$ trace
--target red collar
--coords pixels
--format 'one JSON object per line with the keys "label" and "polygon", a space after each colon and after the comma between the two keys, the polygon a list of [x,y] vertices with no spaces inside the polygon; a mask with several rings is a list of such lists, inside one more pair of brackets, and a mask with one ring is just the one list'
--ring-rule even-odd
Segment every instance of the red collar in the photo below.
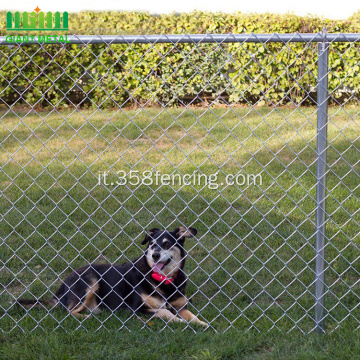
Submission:
{"label": "red collar", "polygon": [[167,285],[172,283],[174,280],[177,274],[172,278],[170,278],[166,276],[161,274],[154,271],[151,274],[152,278],[157,281],[162,282],[163,282]]}

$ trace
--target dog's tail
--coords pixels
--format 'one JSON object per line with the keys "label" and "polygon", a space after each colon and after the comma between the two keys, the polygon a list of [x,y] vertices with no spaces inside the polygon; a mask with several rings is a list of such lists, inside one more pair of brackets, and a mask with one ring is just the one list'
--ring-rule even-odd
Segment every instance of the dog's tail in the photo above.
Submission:
{"label": "dog's tail", "polygon": [[47,308],[47,307],[55,305],[55,303],[54,299],[49,300],[33,299],[17,299],[16,303],[27,309],[32,308]]}

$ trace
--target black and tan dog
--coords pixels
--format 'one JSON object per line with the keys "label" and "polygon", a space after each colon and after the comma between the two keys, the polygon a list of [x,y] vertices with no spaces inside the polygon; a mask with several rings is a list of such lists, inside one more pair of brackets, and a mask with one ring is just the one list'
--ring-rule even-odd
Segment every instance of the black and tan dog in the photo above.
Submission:
{"label": "black and tan dog", "polygon": [[179,322],[186,321],[199,323],[204,326],[208,326],[187,309],[187,300],[185,292],[187,279],[184,272],[185,256],[184,243],[186,238],[193,237],[198,231],[193,228],[180,227],[172,231],[163,231],[155,228],[148,231],[142,243],[148,245],[143,255],[131,262],[119,265],[111,264],[92,264],[77,269],[68,275],[52,299],[48,302],[37,300],[29,300],[19,299],[19,303],[25,306],[31,306],[35,304],[58,306],[62,305],[75,315],[82,316],[81,312],[87,310],[94,313],[99,313],[103,307],[111,310],[128,309],[138,312],[150,313],[167,321],[175,321]]}

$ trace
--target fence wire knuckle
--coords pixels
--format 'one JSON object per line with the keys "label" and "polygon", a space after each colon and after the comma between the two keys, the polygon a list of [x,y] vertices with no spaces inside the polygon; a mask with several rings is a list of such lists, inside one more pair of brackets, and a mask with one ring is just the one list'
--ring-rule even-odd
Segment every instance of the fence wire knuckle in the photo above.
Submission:
{"label": "fence wire knuckle", "polygon": [[[235,329],[240,331],[297,330],[304,333],[332,331],[343,326],[360,329],[359,209],[359,105],[360,87],[359,76],[360,34],[329,34],[325,30],[316,34],[213,34],[84,36],[70,35],[67,44],[45,44],[35,40],[31,44],[11,42],[0,36],[0,307],[1,331],[70,328],[155,329],[198,328],[199,323],[216,331]],[[114,267],[102,272],[92,264],[123,264],[144,255],[145,247],[141,243],[150,228],[171,230],[197,228],[197,234],[178,246],[186,252],[186,288],[187,303],[172,304],[167,301],[179,291],[176,287],[170,296],[157,294],[158,305],[154,307],[152,293],[141,293],[141,284],[149,283],[150,269],[135,287],[128,277],[133,268],[117,274],[123,286],[131,289],[116,308],[88,299],[97,298],[99,285],[116,289],[109,276]],[[79,295],[86,271],[92,271],[95,279],[85,294]],[[62,295],[76,300],[67,311],[61,311],[55,303]],[[76,277],[61,296],[56,291],[71,272]],[[18,305],[23,298],[37,300],[30,306]],[[76,310],[83,304],[84,316],[75,317]],[[151,311],[146,315],[140,313],[144,302]],[[131,303],[133,298],[142,298],[142,304]],[[158,281],[172,284],[167,276]],[[182,317],[190,309],[193,318]],[[173,273],[183,271],[178,263]]]}

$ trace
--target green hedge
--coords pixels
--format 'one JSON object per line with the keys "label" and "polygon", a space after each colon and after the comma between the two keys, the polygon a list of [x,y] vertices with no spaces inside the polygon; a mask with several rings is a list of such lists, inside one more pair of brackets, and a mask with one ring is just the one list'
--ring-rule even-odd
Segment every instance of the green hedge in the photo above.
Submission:
{"label": "green hedge", "polygon": [[[317,44],[241,44],[203,44],[196,46],[191,44],[121,45],[93,45],[89,46],[71,45],[64,47],[58,45],[1,47],[0,58],[0,97],[3,103],[27,102],[32,105],[48,106],[49,104],[65,106],[69,105],[111,107],[135,104],[180,104],[198,101],[212,103],[284,104],[293,102],[311,104],[316,95],[317,59]],[[146,13],[112,12],[83,12],[69,15],[69,34],[170,34],[193,33],[294,33],[316,33],[326,26],[328,32],[360,32],[360,12],[346,21],[338,21],[291,15],[247,15],[239,13],[231,14],[194,13],[153,16]],[[329,86],[333,98],[343,102],[360,95],[359,56],[359,44],[335,43],[330,50],[330,62]],[[0,28],[5,28],[5,12],[0,14]]]}

